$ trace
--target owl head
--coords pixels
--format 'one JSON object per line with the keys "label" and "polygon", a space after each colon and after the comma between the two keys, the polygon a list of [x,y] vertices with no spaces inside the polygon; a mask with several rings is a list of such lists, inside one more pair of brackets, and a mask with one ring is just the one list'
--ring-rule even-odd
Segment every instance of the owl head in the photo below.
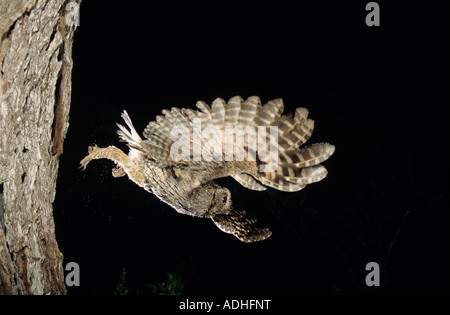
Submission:
{"label": "owl head", "polygon": [[228,188],[222,187],[215,183],[211,181],[193,190],[189,197],[187,201],[186,210],[197,216],[206,217],[211,217],[218,214],[227,214],[231,211],[232,207],[231,194]]}

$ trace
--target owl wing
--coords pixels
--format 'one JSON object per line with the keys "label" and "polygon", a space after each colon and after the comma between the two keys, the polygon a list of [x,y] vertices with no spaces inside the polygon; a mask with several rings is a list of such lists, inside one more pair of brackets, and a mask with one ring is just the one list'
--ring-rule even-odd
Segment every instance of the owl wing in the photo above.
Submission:
{"label": "owl wing", "polygon": [[261,241],[271,236],[272,233],[269,228],[261,223],[255,218],[249,215],[246,211],[242,210],[233,210],[228,214],[224,214],[216,215],[211,219],[216,225],[219,229],[226,233],[232,234],[237,237],[240,241],[249,243],[254,242]]}
{"label": "owl wing", "polygon": [[[237,95],[226,103],[221,97],[214,100],[211,107],[201,100],[196,103],[197,110],[185,108],[180,109],[175,107],[170,110],[163,110],[161,115],[157,116],[155,121],[150,122],[144,131],[145,140],[141,144],[144,152],[161,167],[172,166],[196,172],[196,179],[205,182],[217,178],[231,176],[246,188],[260,191],[270,187],[283,191],[297,191],[309,184],[322,180],[327,174],[327,170],[320,163],[328,159],[334,152],[334,146],[327,143],[319,143],[300,148],[311,136],[314,126],[314,121],[308,118],[308,110],[304,108],[297,108],[294,115],[283,115],[284,105],[281,99],[271,100],[262,106],[259,97],[253,96],[244,100]],[[261,167],[268,164],[272,160],[251,159],[250,153],[258,148],[250,146],[256,140],[247,134],[244,142],[243,161],[234,158],[238,155],[237,136],[226,137],[226,127],[237,127],[267,128],[265,139],[266,151],[271,143],[277,153],[276,168],[269,171],[261,171]],[[210,156],[212,160],[206,161],[202,153],[203,148],[222,148]],[[221,137],[205,137],[204,128],[221,132]],[[233,158],[227,157],[227,147],[231,147]],[[275,133],[269,133],[269,127],[277,127]],[[187,142],[187,146],[179,145]]]}

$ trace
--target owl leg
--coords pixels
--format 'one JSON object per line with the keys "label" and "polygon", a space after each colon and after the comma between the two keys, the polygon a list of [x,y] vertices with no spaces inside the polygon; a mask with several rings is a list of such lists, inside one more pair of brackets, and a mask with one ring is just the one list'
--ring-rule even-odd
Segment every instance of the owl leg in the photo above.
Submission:
{"label": "owl leg", "polygon": [[[90,161],[96,159],[109,159],[113,161],[119,165],[119,170],[123,165],[127,165],[129,162],[128,156],[119,149],[113,146],[110,146],[106,148],[100,148],[95,145],[89,147],[88,151],[88,155],[80,162],[82,170],[85,170]],[[117,175],[118,178],[120,174],[121,176],[121,171],[113,172],[113,175]]]}

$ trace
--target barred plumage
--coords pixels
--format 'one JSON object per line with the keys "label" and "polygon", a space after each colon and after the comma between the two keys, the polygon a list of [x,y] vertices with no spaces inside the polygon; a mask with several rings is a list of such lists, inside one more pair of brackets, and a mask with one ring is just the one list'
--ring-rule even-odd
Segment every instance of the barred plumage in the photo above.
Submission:
{"label": "barred plumage", "polygon": [[[234,96],[227,103],[221,98],[215,99],[210,106],[201,100],[196,103],[197,110],[187,108],[166,110],[153,121],[148,124],[143,133],[146,139],[142,140],[134,128],[128,115],[125,110],[122,115],[128,129],[118,123],[120,139],[128,144],[130,151],[128,156],[113,146],[106,148],[90,147],[88,156],[80,162],[84,169],[92,159],[108,158],[119,164],[112,174],[117,177],[126,174],[137,184],[155,195],[181,213],[210,218],[221,230],[233,234],[242,241],[252,242],[268,238],[271,233],[267,227],[260,225],[255,218],[250,218],[245,211],[233,209],[231,205],[231,195],[228,189],[215,184],[213,180],[222,177],[231,176],[244,187],[258,191],[263,191],[270,187],[283,191],[294,192],[302,189],[307,185],[321,180],[327,176],[327,170],[321,164],[334,153],[334,146],[327,143],[318,143],[305,147],[301,147],[311,137],[314,127],[314,121],[308,118],[309,112],[304,108],[297,108],[294,115],[283,115],[284,105],[281,99],[270,100],[263,107],[258,96],[251,96],[244,101],[240,96]],[[275,163],[275,167],[263,172],[261,166],[270,166]]]}

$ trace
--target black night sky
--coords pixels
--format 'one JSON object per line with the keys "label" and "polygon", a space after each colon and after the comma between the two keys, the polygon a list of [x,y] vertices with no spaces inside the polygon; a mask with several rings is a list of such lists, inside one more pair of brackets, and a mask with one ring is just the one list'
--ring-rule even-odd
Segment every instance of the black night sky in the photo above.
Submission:
{"label": "black night sky", "polygon": [[[364,295],[449,294],[448,129],[449,83],[448,8],[424,2],[419,6],[406,2],[402,5],[379,1],[381,27],[369,27],[365,24],[366,2],[318,1],[313,4],[286,4],[268,1],[246,6],[224,2],[199,5],[189,2],[160,5],[82,1],[80,25],[75,34],[72,102],[69,129],[61,158],[54,212],[57,239],[66,263],[73,261],[80,265],[81,286],[69,288],[69,294],[114,294],[125,269],[128,294],[152,294],[147,285],[167,281],[167,271],[176,272],[187,265],[189,277],[184,288],[184,294],[248,296],[262,295],[325,295],[352,294]],[[181,215],[124,177],[115,179],[111,176],[112,162],[105,160],[93,161],[84,173],[79,170],[79,162],[86,154],[89,145],[127,147],[118,140],[116,131],[122,109],[127,110],[139,132],[165,107],[194,107],[197,99],[210,103],[217,97],[227,99],[236,95],[258,95],[262,101],[283,97],[286,114],[298,107],[307,107],[316,129],[308,143],[329,142],[336,146],[336,152],[324,165],[329,171],[327,178],[296,193],[285,193],[269,189],[265,192],[249,191],[230,178],[219,181],[232,190],[234,206],[256,212],[272,229],[273,235],[262,243],[246,244],[218,230],[210,220]],[[365,282],[367,262],[377,262],[381,268],[380,287],[368,287]]]}

